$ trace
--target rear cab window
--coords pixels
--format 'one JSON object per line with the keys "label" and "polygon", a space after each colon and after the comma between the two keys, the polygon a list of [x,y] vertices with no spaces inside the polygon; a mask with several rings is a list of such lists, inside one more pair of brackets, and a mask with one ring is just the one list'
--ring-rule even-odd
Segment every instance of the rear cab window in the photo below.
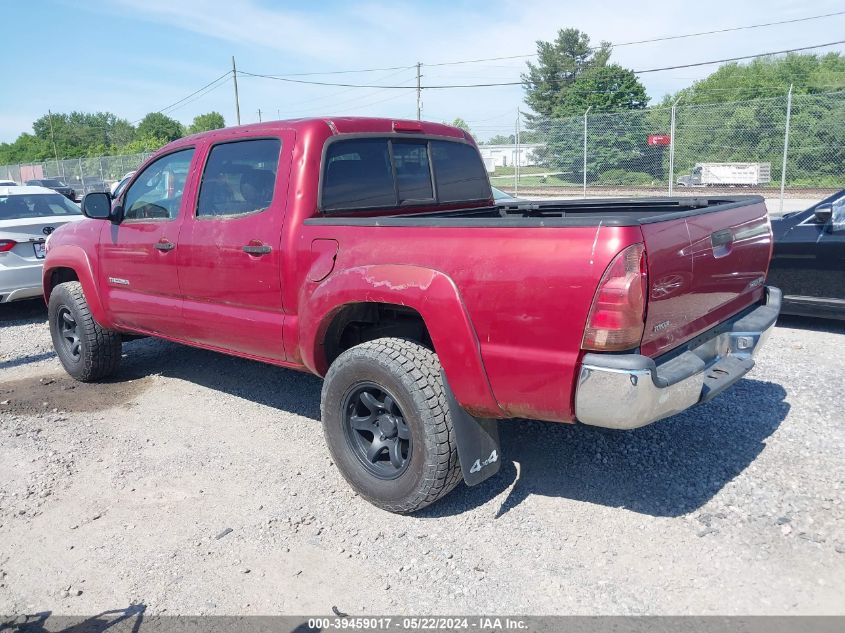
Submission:
{"label": "rear cab window", "polygon": [[406,206],[485,201],[493,197],[485,169],[477,149],[469,143],[431,138],[364,137],[341,139],[330,142],[326,150],[322,168],[320,210],[325,213],[374,210]]}

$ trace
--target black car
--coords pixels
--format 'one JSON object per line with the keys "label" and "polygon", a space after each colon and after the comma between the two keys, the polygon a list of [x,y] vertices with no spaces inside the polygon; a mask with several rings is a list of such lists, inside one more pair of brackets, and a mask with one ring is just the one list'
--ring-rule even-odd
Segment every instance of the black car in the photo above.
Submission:
{"label": "black car", "polygon": [[806,210],[787,214],[781,218],[772,220],[774,247],[767,283],[782,288],[783,295],[782,313],[806,316],[845,319],[845,189]]}
{"label": "black car", "polygon": [[61,181],[61,180],[53,178],[45,178],[43,179],[33,179],[25,181],[25,185],[32,186],[39,186],[51,189],[63,195],[73,201],[75,201],[75,192],[72,188]]}

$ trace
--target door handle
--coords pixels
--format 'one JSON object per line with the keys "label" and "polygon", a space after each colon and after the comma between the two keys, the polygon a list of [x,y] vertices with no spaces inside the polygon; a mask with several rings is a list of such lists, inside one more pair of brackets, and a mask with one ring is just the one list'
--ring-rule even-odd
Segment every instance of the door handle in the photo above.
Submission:
{"label": "door handle", "polygon": [[251,255],[260,255],[269,254],[272,250],[271,246],[265,245],[260,245],[250,244],[242,247],[243,251]]}
{"label": "door handle", "polygon": [[170,242],[165,239],[161,239],[163,240],[158,242],[153,246],[159,251],[166,252],[173,250],[176,246],[174,243]]}

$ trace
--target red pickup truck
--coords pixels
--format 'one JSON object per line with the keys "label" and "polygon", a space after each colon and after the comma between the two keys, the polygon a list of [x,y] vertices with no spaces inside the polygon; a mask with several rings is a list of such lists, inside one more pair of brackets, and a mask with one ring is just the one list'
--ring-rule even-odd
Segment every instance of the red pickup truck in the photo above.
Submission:
{"label": "red pickup truck", "polygon": [[148,160],[114,201],[105,193],[89,193],[82,204],[87,220],[62,227],[48,239],[43,281],[54,347],[66,371],[81,381],[95,381],[116,371],[126,336],[149,335],[325,376],[321,408],[327,445],[342,474],[363,497],[390,511],[412,512],[447,494],[462,477],[472,485],[496,472],[501,462],[496,419],[527,418],[629,429],[669,416],[715,396],[746,373],[779,312],[781,292],[764,286],[772,247],[770,223],[762,199],[757,196],[494,203],[483,162],[471,137],[460,129],[435,123],[367,118],[329,118],[270,122],[193,135],[169,144]]}

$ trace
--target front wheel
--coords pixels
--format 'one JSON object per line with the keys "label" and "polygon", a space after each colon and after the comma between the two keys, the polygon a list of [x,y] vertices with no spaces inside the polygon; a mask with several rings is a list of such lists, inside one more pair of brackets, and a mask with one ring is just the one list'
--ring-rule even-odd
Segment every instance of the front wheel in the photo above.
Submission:
{"label": "front wheel", "polygon": [[82,382],[95,381],[114,373],[120,362],[122,347],[120,334],[102,327],[96,322],[91,314],[80,283],[75,281],[58,284],[51,293],[48,308],[49,325],[54,348],[65,370],[74,378]]}
{"label": "front wheel", "polygon": [[444,392],[439,360],[434,352],[415,342],[396,338],[381,338],[358,345],[342,353],[330,367],[323,386],[321,407],[324,432],[332,457],[345,478],[360,495],[375,505],[391,512],[408,513],[421,509],[443,497],[458,484],[461,474],[451,417]]}

